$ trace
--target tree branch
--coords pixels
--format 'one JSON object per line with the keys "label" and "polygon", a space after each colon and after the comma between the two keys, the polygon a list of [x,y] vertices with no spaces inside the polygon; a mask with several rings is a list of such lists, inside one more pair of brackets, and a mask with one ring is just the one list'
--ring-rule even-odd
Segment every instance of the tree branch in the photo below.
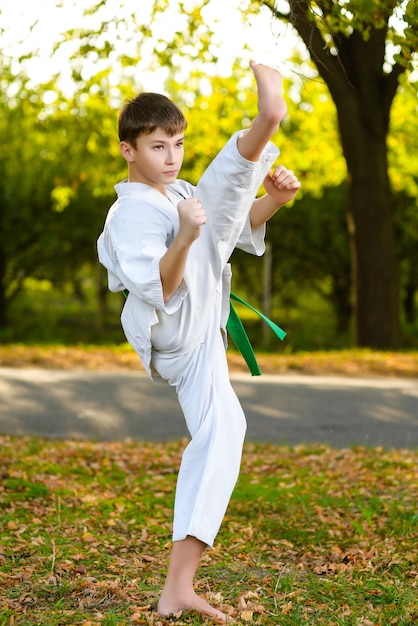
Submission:
{"label": "tree branch", "polygon": [[[275,6],[274,0],[257,0],[259,4],[267,7],[275,18],[288,21],[296,30],[310,52],[311,57],[317,68],[320,75],[328,86],[331,93],[342,93],[346,92],[347,85],[352,86],[339,56],[331,54],[328,44],[324,39],[320,29],[310,17],[310,6],[308,2],[304,0],[287,0],[291,11],[287,14],[277,10]],[[334,38],[332,32],[329,32],[330,37]],[[337,44],[334,48],[338,49]]]}

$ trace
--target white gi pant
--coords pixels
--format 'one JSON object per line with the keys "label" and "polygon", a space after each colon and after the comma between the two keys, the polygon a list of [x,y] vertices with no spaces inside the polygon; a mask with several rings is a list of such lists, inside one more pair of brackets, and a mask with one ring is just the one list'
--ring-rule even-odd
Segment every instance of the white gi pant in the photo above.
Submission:
{"label": "white gi pant", "polygon": [[189,253],[184,276],[188,292],[180,308],[174,314],[158,313],[160,322],[152,327],[152,365],[163,379],[175,387],[191,438],[184,452],[177,482],[174,512],[173,540],[183,540],[190,534],[211,547],[218,532],[239,474],[246,422],[242,408],[230,382],[224,340],[220,330],[225,304],[225,288],[229,292],[228,261],[243,229],[256,194],[279,151],[270,143],[257,163],[247,161],[237,152],[235,135],[213,161],[198,183],[195,195],[202,203],[207,215],[207,222],[201,229],[200,237],[193,243]]}

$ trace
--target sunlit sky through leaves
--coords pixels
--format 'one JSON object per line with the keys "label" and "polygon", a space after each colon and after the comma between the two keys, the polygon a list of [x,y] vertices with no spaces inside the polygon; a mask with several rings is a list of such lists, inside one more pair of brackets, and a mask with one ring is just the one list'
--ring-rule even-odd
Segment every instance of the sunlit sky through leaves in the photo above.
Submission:
{"label": "sunlit sky through leaves", "polygon": [[[24,54],[30,54],[25,66],[28,76],[36,83],[46,81],[55,73],[61,73],[65,89],[67,60],[71,51],[77,48],[77,42],[66,44],[59,53],[52,54],[53,46],[67,29],[82,26],[96,29],[104,14],[82,17],[83,11],[94,1],[78,0],[0,0],[0,24],[3,54],[16,58]],[[290,27],[273,20],[268,10],[243,18],[238,8],[242,0],[211,0],[205,8],[205,19],[215,30],[214,42],[219,50],[219,64],[211,70],[221,74],[229,74],[234,58],[254,59],[274,66],[286,74],[286,60],[295,46],[297,39]],[[156,35],[169,38],[181,18],[177,9],[178,1],[172,0],[172,11],[162,15],[152,26]],[[149,71],[150,58],[145,55],[137,70],[141,76],[142,89],[156,89],[163,82],[165,74]],[[140,11],[142,21],[149,24],[149,6],[153,3],[134,0],[125,0],[132,11]],[[105,10],[111,16],[115,15],[119,0],[108,0]],[[92,67],[91,72],[97,71],[98,67]],[[244,49],[245,43],[250,50]]]}

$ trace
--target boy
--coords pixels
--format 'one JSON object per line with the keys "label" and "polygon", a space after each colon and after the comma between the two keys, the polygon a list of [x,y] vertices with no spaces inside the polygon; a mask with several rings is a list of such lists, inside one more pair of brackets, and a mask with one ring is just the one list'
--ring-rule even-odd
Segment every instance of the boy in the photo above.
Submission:
{"label": "boy", "polygon": [[[165,616],[192,609],[221,623],[226,623],[226,616],[195,593],[192,583],[204,548],[212,545],[221,523],[238,476],[246,427],[245,416],[230,383],[225,350],[231,274],[228,261],[234,248],[239,247],[260,256],[264,251],[265,222],[298,192],[300,184],[292,172],[281,166],[268,173],[279,151],[270,141],[288,109],[281,95],[281,77],[277,70],[251,62],[258,89],[258,114],[247,131],[235,133],[204,173],[196,188],[177,178],[182,162],[186,121],[179,109],[165,95],[142,93],[125,105],[119,116],[120,151],[128,165],[128,180],[116,185],[118,198],[109,211],[98,245],[99,260],[108,270],[110,291],[130,291],[120,318],[126,337],[140,356],[149,375],[154,381],[163,380],[175,387],[191,438],[184,452],[177,483],[174,513],[173,544],[166,582],[158,603],[158,613]],[[259,199],[253,199],[263,182],[267,193]]]}

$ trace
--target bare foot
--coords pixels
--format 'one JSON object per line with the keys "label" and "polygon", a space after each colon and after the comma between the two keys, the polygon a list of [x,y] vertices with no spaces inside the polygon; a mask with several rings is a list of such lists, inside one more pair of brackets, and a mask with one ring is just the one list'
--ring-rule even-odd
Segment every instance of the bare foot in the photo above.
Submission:
{"label": "bare foot", "polygon": [[157,610],[160,616],[165,616],[174,615],[182,611],[187,611],[194,610],[198,612],[202,615],[211,618],[216,624],[228,624],[227,617],[224,613],[213,607],[201,597],[194,593],[189,597],[180,599],[167,597],[170,594],[163,592],[159,601]]}
{"label": "bare foot", "polygon": [[279,124],[287,112],[287,106],[282,96],[282,77],[279,71],[268,66],[251,61],[250,66],[254,74],[256,80],[258,93],[258,106],[259,114],[263,119],[272,121]]}
{"label": "bare foot", "polygon": [[280,73],[275,69],[268,66],[251,61],[250,66],[254,74],[257,83],[258,105],[258,114],[254,119],[250,128],[239,136],[237,146],[241,155],[248,160],[254,162],[259,160],[263,150],[268,142],[278,130],[280,123],[287,111],[287,106],[282,95],[282,78]]}

